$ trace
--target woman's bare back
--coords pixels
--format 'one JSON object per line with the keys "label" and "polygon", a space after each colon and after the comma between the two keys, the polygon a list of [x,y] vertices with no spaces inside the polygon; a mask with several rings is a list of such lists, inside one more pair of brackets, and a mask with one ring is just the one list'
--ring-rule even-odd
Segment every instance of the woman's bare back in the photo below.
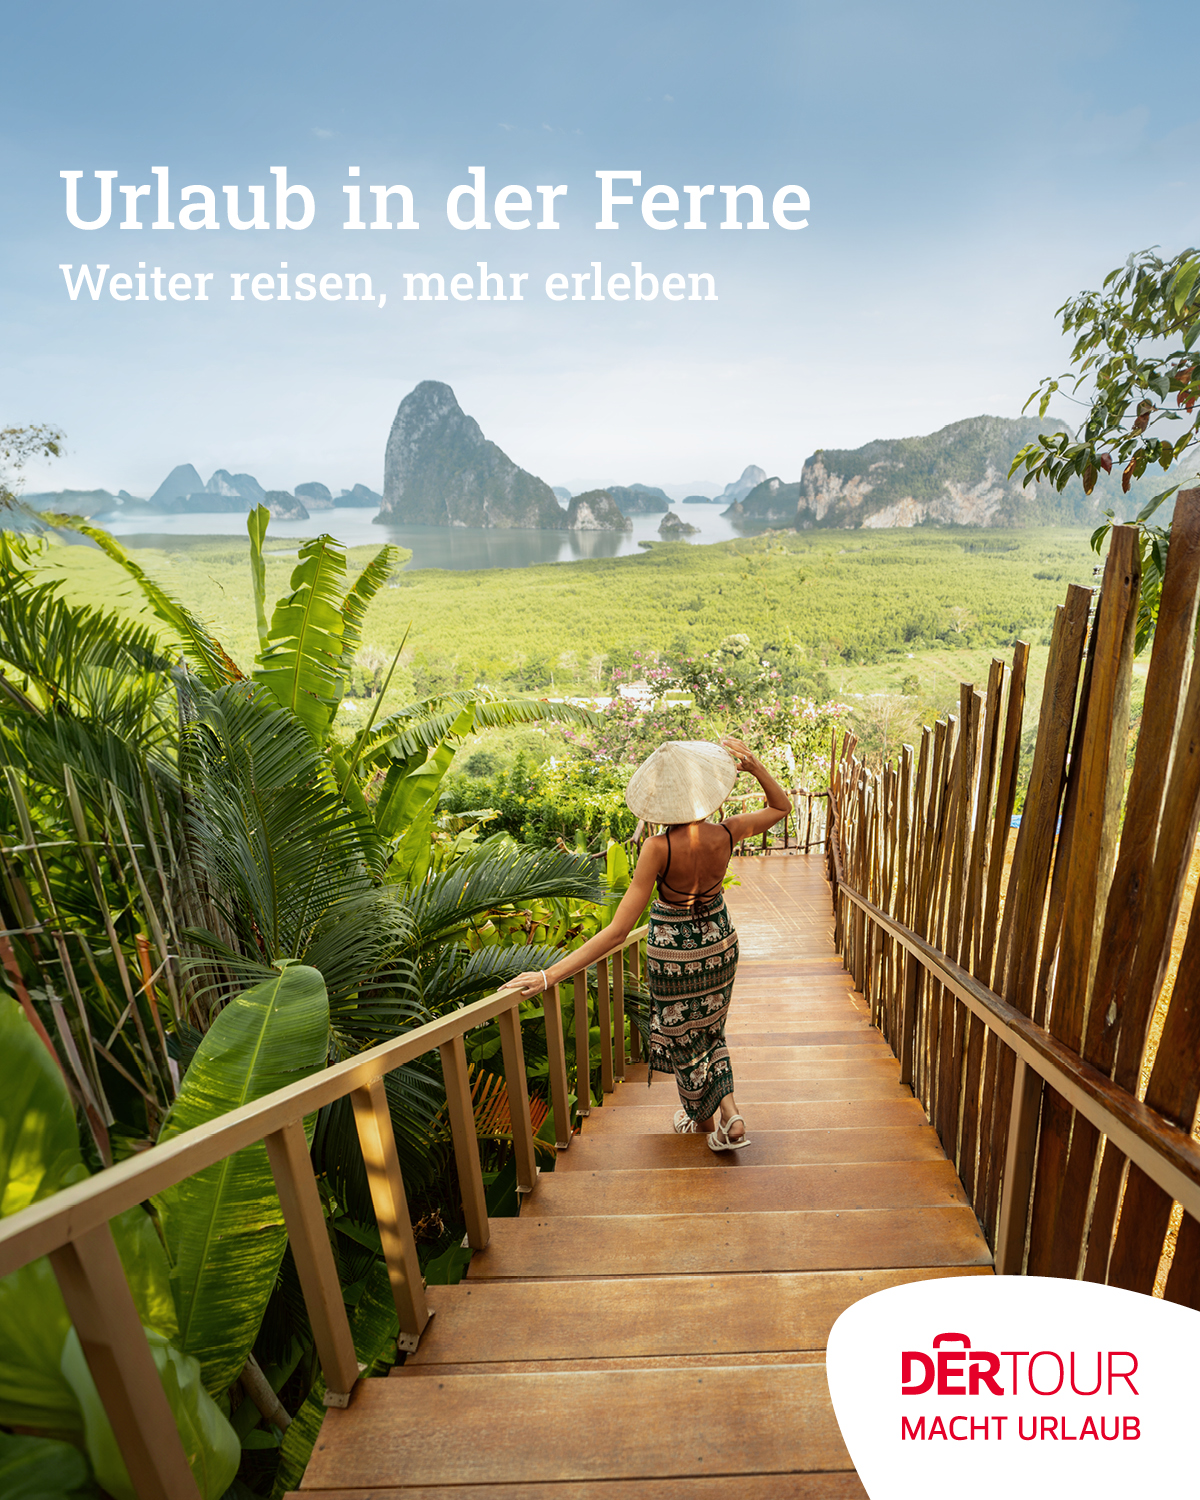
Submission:
{"label": "woman's bare back", "polygon": [[676,826],[653,840],[658,858],[658,880],[661,899],[670,904],[688,904],[692,897],[719,893],[732,852],[733,836],[725,824],[695,822]]}

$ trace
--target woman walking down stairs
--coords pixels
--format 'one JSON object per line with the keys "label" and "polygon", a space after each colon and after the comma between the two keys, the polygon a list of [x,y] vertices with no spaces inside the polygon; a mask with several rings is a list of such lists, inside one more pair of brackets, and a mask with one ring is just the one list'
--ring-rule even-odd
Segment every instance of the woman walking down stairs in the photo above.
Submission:
{"label": "woman walking down stairs", "polygon": [[644,1063],[630,1066],[516,1219],[500,1219],[460,1285],[428,1288],[436,1313],[414,1355],[388,1379],[363,1382],[349,1408],[328,1412],[299,1497],[425,1500],[491,1495],[530,1500],[718,1500],[734,1483],[740,1500],[862,1496],[832,1411],[824,1376],[824,1345],[838,1313],[862,1296],[906,1281],[991,1272],[991,1256],[953,1169],[832,947],[829,892],[819,857],[737,860],[740,883],[727,894],[744,951],[727,1028],[739,1060],[738,1104],[754,1107],[753,1141],[742,1151],[713,1154],[700,1136],[672,1131],[677,1091],[661,1074],[648,1089]]}

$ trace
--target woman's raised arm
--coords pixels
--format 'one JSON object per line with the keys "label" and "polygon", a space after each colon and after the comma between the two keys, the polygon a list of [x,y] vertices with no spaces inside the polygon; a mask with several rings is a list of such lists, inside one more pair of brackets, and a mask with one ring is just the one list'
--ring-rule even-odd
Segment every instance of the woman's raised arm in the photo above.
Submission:
{"label": "woman's raised arm", "polygon": [[748,772],[758,781],[767,799],[767,807],[760,811],[732,815],[724,820],[735,844],[744,838],[764,832],[791,813],[791,803],[789,795],[778,783],[756,755],[742,742],[735,739],[726,739],[721,742],[738,760],[740,770]]}

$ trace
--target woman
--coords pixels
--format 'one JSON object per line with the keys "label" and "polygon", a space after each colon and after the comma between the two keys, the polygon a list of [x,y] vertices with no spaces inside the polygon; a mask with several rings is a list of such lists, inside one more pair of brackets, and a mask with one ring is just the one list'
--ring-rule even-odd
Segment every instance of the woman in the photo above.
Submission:
{"label": "woman", "polygon": [[[750,1143],[734,1099],[732,1071],[724,1031],[738,956],[737,939],[726,910],[722,883],[734,846],[743,838],[764,832],[789,814],[789,798],[758,759],[741,741],[725,739],[722,748],[706,742],[666,742],[633,774],[626,795],[631,810],[646,822],[665,825],[664,833],[646,840],[628,889],[608,927],[547,970],[522,973],[509,983],[527,996],[536,995],[623,944],[655,891],[647,949],[647,981],[653,1005],[648,1070],[674,1072],[682,1107],[674,1118],[679,1133],[703,1133],[713,1151],[736,1150]],[[704,821],[728,796],[741,770],[758,780],[768,804],[764,810],[734,815],[716,824]]]}

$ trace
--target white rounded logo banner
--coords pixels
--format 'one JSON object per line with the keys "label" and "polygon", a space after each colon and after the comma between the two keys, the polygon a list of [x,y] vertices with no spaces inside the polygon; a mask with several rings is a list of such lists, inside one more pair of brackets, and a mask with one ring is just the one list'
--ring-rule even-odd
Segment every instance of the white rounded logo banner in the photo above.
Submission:
{"label": "white rounded logo banner", "polygon": [[851,1306],[835,1323],[828,1342],[827,1374],[835,1412],[850,1455],[871,1500],[928,1500],[929,1495],[970,1494],[975,1497],[1056,1496],[1076,1490],[1097,1494],[1131,1493],[1148,1482],[1194,1490],[1197,1465],[1197,1352],[1200,1348],[1200,1312],[1130,1292],[1090,1283],[1039,1278],[973,1276],[908,1284],[874,1294]]}

